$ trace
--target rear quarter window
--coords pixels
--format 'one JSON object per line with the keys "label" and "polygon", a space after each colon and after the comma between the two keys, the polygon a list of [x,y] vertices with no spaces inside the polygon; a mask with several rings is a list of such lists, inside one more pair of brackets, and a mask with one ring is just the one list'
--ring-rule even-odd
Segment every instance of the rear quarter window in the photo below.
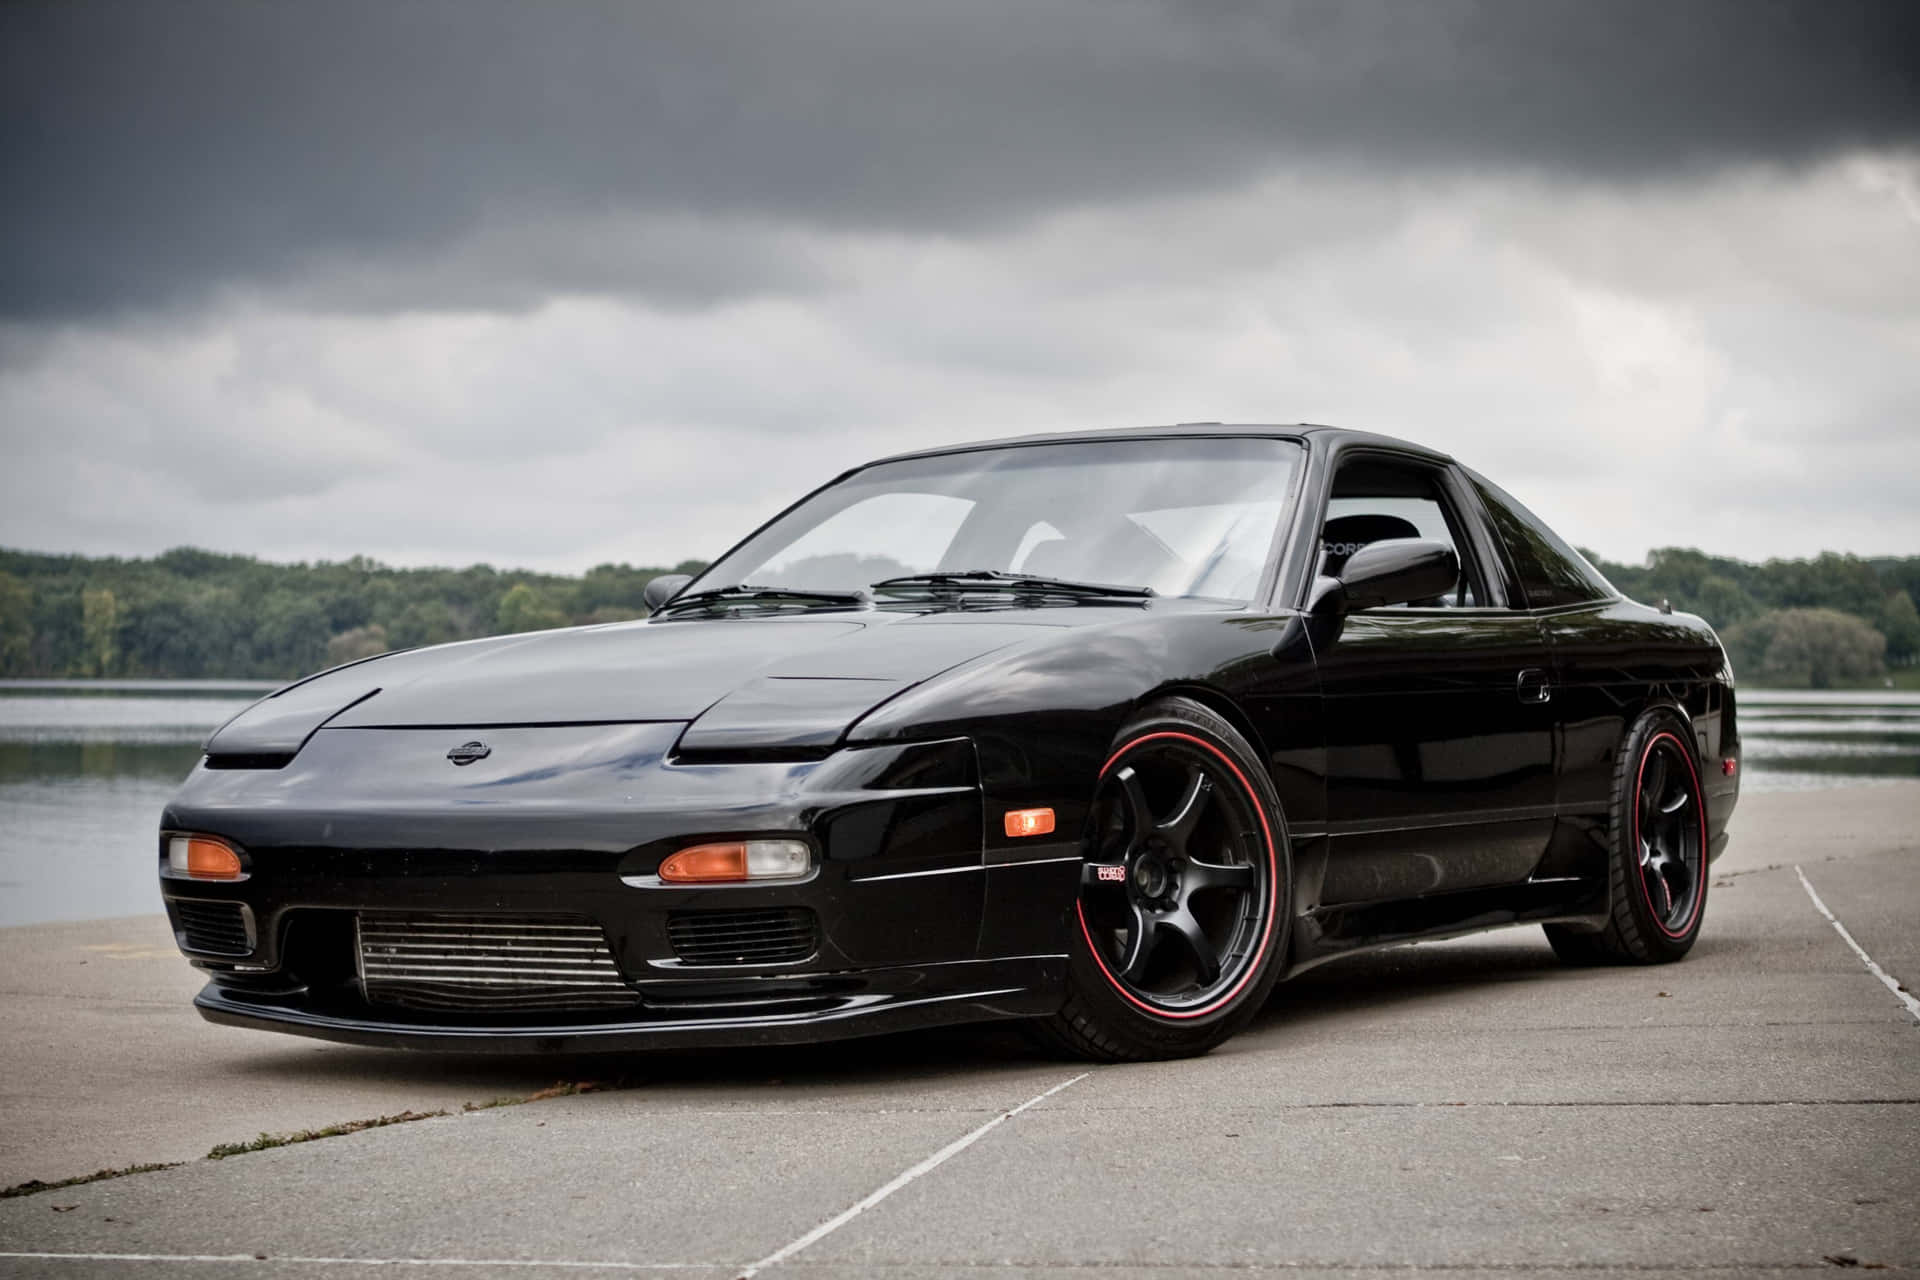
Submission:
{"label": "rear quarter window", "polygon": [[1550,608],[1614,598],[1618,593],[1596,569],[1517,500],[1477,473],[1467,472],[1487,512],[1489,520],[1503,544],[1519,578],[1530,608]]}

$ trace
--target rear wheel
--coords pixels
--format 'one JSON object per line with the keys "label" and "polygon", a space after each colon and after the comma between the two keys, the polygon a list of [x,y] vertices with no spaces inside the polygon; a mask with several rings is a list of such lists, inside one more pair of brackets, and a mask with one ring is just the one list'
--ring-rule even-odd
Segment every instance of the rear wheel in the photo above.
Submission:
{"label": "rear wheel", "polygon": [[1571,963],[1661,963],[1680,959],[1691,949],[1700,929],[1708,886],[1707,843],[1703,788],[1685,725],[1671,712],[1660,711],[1642,718],[1629,734],[1615,766],[1608,920],[1597,930],[1551,923],[1544,930],[1557,955]]}
{"label": "rear wheel", "polygon": [[1044,1039],[1077,1055],[1102,1060],[1169,1058],[1204,1053],[1234,1034],[1257,1012],[1277,977],[1290,917],[1290,863],[1273,786],[1256,754],[1228,722],[1197,702],[1175,697],[1153,704],[1122,730],[1102,770],[1086,834],[1065,1007],[1038,1027]]}

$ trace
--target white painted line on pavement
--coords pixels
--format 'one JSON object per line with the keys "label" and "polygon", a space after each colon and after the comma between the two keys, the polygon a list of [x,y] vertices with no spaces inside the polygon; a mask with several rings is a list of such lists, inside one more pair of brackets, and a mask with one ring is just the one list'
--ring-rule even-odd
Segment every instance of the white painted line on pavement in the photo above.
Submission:
{"label": "white painted line on pavement", "polygon": [[1050,1088],[1012,1109],[1002,1113],[913,1166],[833,1218],[817,1226],[795,1240],[747,1267],[739,1273],[739,1280],[749,1280],[763,1270],[792,1257],[974,1144],[997,1126],[1087,1077],[1092,1072],[1084,1072]]}
{"label": "white painted line on pavement", "polygon": [[1889,989],[1916,1021],[1920,1024],[1920,1003],[1911,992],[1902,989],[1901,985],[1877,964],[1826,906],[1808,880],[1800,866],[1796,864],[1794,869],[1812,902],[1864,964],[1871,974]]}
{"label": "white painted line on pavement", "polygon": [[728,1265],[723,1263],[654,1263],[613,1261],[499,1259],[328,1257],[242,1254],[216,1255],[37,1251],[0,1251],[0,1259],[93,1261],[102,1262],[173,1263],[193,1265],[242,1264],[256,1267],[267,1264],[387,1267],[442,1267],[605,1270],[634,1271],[721,1270]]}

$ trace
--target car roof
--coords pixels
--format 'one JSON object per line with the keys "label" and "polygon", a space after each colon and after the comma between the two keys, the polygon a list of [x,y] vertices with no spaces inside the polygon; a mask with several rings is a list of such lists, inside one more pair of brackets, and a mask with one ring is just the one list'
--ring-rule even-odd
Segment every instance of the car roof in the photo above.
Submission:
{"label": "car roof", "polygon": [[1452,462],[1450,456],[1426,446],[1388,435],[1319,424],[1246,424],[1211,422],[1188,422],[1169,425],[1043,433],[959,443],[889,455],[864,465],[996,448],[1050,443],[1111,441],[1160,438],[1240,436],[1249,437],[1275,437],[1299,439],[1317,448],[1371,445],[1410,453],[1438,462]]}

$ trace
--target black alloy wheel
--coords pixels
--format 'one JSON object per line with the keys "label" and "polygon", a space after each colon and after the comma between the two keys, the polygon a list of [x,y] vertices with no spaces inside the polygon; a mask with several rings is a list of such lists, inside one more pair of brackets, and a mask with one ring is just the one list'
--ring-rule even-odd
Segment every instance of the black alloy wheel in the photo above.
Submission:
{"label": "black alloy wheel", "polygon": [[1093,846],[1083,870],[1079,911],[1104,967],[1125,993],[1158,1010],[1181,1011],[1206,1006],[1239,981],[1255,955],[1263,920],[1264,877],[1255,862],[1263,853],[1258,820],[1244,791],[1219,760],[1184,738],[1149,738],[1108,772],[1095,806]]}
{"label": "black alloy wheel", "polygon": [[1628,733],[1616,761],[1608,870],[1608,910],[1604,920],[1546,924],[1546,935],[1560,959],[1575,964],[1642,964],[1675,961],[1687,954],[1697,938],[1703,918],[1709,878],[1705,797],[1686,725],[1673,711],[1660,709],[1643,716]]}
{"label": "black alloy wheel", "polygon": [[1167,1058],[1203,1053],[1232,1035],[1258,1011],[1281,971],[1290,920],[1290,861],[1277,796],[1260,758],[1233,727],[1210,709],[1184,698],[1170,698],[1149,707],[1121,731],[1097,781],[1084,839],[1085,859],[1070,924],[1075,934],[1063,1011],[1035,1028],[1054,1046],[1105,1061]]}
{"label": "black alloy wheel", "polygon": [[1686,935],[1698,904],[1705,871],[1699,800],[1691,766],[1677,738],[1663,732],[1650,743],[1641,764],[1635,798],[1634,843],[1641,883],[1654,924],[1669,937],[1677,938]]}

